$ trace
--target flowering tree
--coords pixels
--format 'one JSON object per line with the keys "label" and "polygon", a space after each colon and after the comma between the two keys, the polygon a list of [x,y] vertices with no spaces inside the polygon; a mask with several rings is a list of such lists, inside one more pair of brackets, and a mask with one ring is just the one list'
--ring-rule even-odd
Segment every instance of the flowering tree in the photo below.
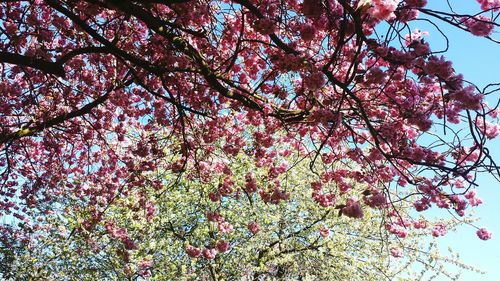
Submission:
{"label": "flowering tree", "polygon": [[[167,190],[165,180],[148,177],[155,171],[167,169],[179,175],[190,173],[200,180],[221,178],[220,189],[205,196],[218,201],[236,194],[234,174],[215,162],[215,143],[220,143],[226,156],[235,156],[242,151],[253,158],[256,166],[269,172],[265,185],[253,184],[247,193],[258,193],[263,202],[277,204],[290,199],[280,177],[297,163],[280,163],[280,157],[298,154],[300,161],[307,161],[314,176],[304,181],[304,189],[314,186],[318,203],[326,210],[334,208],[346,217],[361,219],[365,209],[382,207],[386,210],[383,220],[393,235],[402,235],[398,222],[396,204],[409,201],[419,213],[433,206],[452,210],[463,217],[468,207],[480,204],[475,189],[477,172],[499,173],[498,167],[490,156],[486,141],[497,136],[500,127],[491,120],[498,118],[497,104],[489,105],[482,100],[499,89],[494,83],[481,90],[465,80],[442,54],[447,50],[433,50],[418,27],[420,20],[432,23],[438,31],[441,24],[451,25],[494,42],[493,33],[498,24],[498,0],[481,0],[473,14],[458,14],[451,8],[442,11],[427,9],[425,0],[350,1],[346,0],[262,1],[245,0],[225,1],[178,0],[116,1],[90,0],[82,1],[40,0],[26,1],[0,0],[0,60],[1,64],[0,129],[0,210],[5,222],[1,227],[0,240],[6,249],[17,243],[27,243],[53,209],[77,198],[94,207],[81,223],[82,229],[91,233],[102,223],[107,209],[116,199],[138,193],[145,184],[157,190]],[[155,217],[153,205],[145,195],[134,210]],[[363,199],[354,197],[357,184],[366,187]],[[433,236],[443,235],[447,229],[444,224],[434,229]],[[476,232],[482,240],[492,236],[485,228]]]}
{"label": "flowering tree", "polygon": [[[91,232],[85,230],[82,224],[95,207],[75,198],[66,204],[65,208],[49,215],[36,232],[37,237],[31,243],[14,248],[15,257],[3,260],[9,269],[0,270],[0,277],[18,279],[70,279],[77,276],[79,280],[133,280],[147,278],[154,280],[282,280],[392,280],[397,277],[406,277],[415,280],[440,275],[456,280],[460,274],[457,269],[471,269],[453,256],[443,256],[426,236],[443,222],[433,222],[420,218],[413,221],[407,218],[412,205],[405,201],[397,204],[397,211],[404,217],[397,226],[402,231],[397,235],[391,235],[381,222],[385,215],[382,201],[379,208],[366,209],[359,219],[354,220],[345,215],[338,217],[338,210],[324,208],[335,200],[343,201],[349,198],[347,194],[338,198],[327,195],[323,197],[317,189],[304,190],[303,179],[314,177],[306,162],[298,163],[294,170],[279,175],[289,195],[286,203],[270,204],[258,199],[258,195],[251,192],[253,185],[263,186],[267,183],[268,173],[266,169],[256,167],[252,158],[241,153],[230,159],[220,159],[219,165],[231,168],[233,185],[245,187],[222,199],[204,195],[218,192],[220,181],[217,177],[201,181],[188,174],[180,178],[169,170],[149,176],[162,178],[167,182],[176,182],[175,187],[159,190],[146,186],[112,202]],[[135,213],[144,199],[150,202],[156,216],[151,216],[149,212]],[[361,186],[354,186],[353,191],[360,195],[365,189]],[[282,161],[293,161],[296,156],[280,157]],[[416,230],[411,232],[404,232],[404,226]],[[343,212],[347,214],[360,212],[356,210]],[[453,275],[445,270],[445,264],[448,270],[453,268]],[[449,226],[454,226],[457,222],[449,221]]]}

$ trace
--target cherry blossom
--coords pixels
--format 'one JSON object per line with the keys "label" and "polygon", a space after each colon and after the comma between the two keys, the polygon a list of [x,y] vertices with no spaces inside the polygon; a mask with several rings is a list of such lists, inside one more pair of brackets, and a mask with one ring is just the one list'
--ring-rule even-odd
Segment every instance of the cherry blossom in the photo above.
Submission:
{"label": "cherry blossom", "polygon": [[227,252],[230,248],[230,244],[228,242],[221,240],[222,241],[218,241],[216,245],[217,251],[221,253]]}
{"label": "cherry blossom", "polygon": [[186,253],[191,257],[195,258],[200,257],[202,253],[200,249],[190,245],[189,244],[186,248]]}
{"label": "cherry blossom", "polygon": [[362,218],[364,215],[363,211],[359,202],[353,199],[348,199],[348,200],[345,207],[342,208],[342,213],[347,216],[353,218]]}
{"label": "cherry blossom", "polygon": [[249,222],[247,226],[248,230],[253,234],[257,234],[260,230],[260,226],[255,222]]}
{"label": "cherry blossom", "polygon": [[482,240],[487,240],[491,239],[492,235],[491,231],[490,233],[486,228],[479,228],[476,233],[478,237]]}
{"label": "cherry blossom", "polygon": [[202,252],[203,257],[209,260],[215,259],[216,255],[217,255],[217,250],[215,249],[204,248]]}
{"label": "cherry blossom", "polygon": [[465,19],[464,22],[465,25],[472,34],[478,36],[488,36],[493,32],[494,26],[491,22],[491,19],[487,17],[481,15],[474,17]]}
{"label": "cherry blossom", "polygon": [[[363,219],[366,208],[392,213],[391,199],[402,197],[423,215],[431,208],[451,209],[460,216],[482,202],[476,195],[476,174],[480,171],[495,171],[498,167],[489,152],[487,140],[499,137],[498,108],[485,102],[488,92],[472,84],[428,37],[447,36],[440,32],[439,24],[448,24],[494,43],[498,20],[498,0],[479,0],[478,11],[460,14],[428,8],[426,0],[319,1],[219,1],[88,1],[45,0],[41,1],[5,1],[0,3],[0,66],[2,77],[0,85],[0,216],[6,223],[0,227],[0,244],[30,243],[39,222],[53,212],[65,213],[64,203],[76,199],[86,202],[86,215],[75,222],[74,231],[93,233],[103,222],[107,238],[117,240],[129,251],[136,249],[136,238],[128,234],[127,227],[102,219],[119,198],[130,198],[129,208],[148,222],[154,221],[161,212],[143,188],[150,185],[158,193],[177,188],[177,180],[185,176],[193,182],[218,182],[198,195],[207,212],[201,212],[225,237],[240,227],[217,208],[229,200],[258,200],[275,205],[285,204],[294,196],[287,191],[286,173],[293,170],[298,161],[309,161],[313,176],[304,180],[304,186],[313,186],[312,198],[324,209],[335,208],[349,218]],[[252,158],[256,168],[266,170],[265,176],[246,170],[232,170],[229,163],[243,154]],[[423,14],[437,25],[423,31],[419,18]],[[405,235],[397,222],[389,231],[400,237]],[[371,193],[353,194],[356,185],[366,186]],[[259,224],[253,222],[246,227],[253,234],[259,233]],[[194,248],[185,249],[189,256],[200,256]],[[288,157],[296,162],[281,162],[279,157]],[[390,38],[380,37],[382,33],[392,34]]]}
{"label": "cherry blossom", "polygon": [[330,231],[329,229],[325,227],[321,227],[320,230],[320,234],[321,236],[326,238],[327,237],[330,235]]}

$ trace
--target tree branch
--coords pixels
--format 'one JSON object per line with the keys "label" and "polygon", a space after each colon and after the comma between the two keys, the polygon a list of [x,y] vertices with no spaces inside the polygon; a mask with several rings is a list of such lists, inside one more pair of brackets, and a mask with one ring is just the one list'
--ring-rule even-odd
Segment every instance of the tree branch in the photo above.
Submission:
{"label": "tree branch", "polygon": [[40,70],[46,73],[55,75],[61,77],[65,77],[65,72],[63,67],[61,63],[56,62],[56,63],[32,57],[17,54],[8,52],[0,52],[0,62],[12,64],[20,66],[24,66],[29,67]]}

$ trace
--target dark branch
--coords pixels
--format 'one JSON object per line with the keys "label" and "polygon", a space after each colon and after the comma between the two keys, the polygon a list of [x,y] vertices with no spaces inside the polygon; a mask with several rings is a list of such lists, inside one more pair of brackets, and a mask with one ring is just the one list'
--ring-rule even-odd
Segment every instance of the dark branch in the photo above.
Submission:
{"label": "dark branch", "polygon": [[30,57],[13,53],[7,52],[0,52],[0,62],[5,63],[13,64],[15,65],[29,67],[40,70],[46,73],[55,75],[61,77],[65,77],[65,72],[62,64],[43,60],[41,59]]}

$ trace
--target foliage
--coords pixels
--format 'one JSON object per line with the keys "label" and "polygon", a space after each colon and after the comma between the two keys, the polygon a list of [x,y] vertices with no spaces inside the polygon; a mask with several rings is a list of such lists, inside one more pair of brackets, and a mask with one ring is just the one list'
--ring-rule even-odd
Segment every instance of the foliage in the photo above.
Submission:
{"label": "foliage", "polygon": [[[241,172],[230,172],[221,162],[245,154],[260,173],[267,174],[248,187],[247,194],[255,197],[254,205],[278,216],[292,212],[310,212],[302,227],[318,218],[322,212],[307,209],[309,203],[299,201],[310,192],[284,192],[286,177],[304,160],[311,170],[299,185],[315,187],[314,200],[329,214],[340,213],[351,219],[377,220],[391,235],[386,241],[420,231],[403,227],[410,218],[397,216],[404,209],[408,217],[436,206],[464,218],[468,210],[482,202],[476,195],[476,174],[486,172],[498,176],[499,168],[488,152],[487,141],[500,133],[497,104],[488,105],[483,98],[500,90],[494,82],[481,90],[463,78],[445,57],[446,50],[433,49],[418,26],[424,21],[446,38],[440,27],[449,24],[493,43],[499,17],[499,1],[479,0],[477,10],[468,14],[456,13],[450,3],[441,10],[428,9],[426,0],[289,0],[146,0],[84,0],[0,1],[0,173],[0,243],[5,259],[37,242],[41,227],[49,239],[58,232],[58,224],[63,222],[92,238],[121,226],[108,225],[110,212],[120,213],[120,224],[144,212],[148,220],[129,231],[140,237],[140,229],[159,236],[162,226],[160,213],[172,211],[167,197],[158,202],[152,193],[171,194],[181,205],[197,198],[191,214],[176,214],[174,229],[202,222],[200,215],[212,209],[207,200],[222,201],[229,220],[252,215],[231,198],[244,195],[233,184],[243,181]],[[212,241],[210,227],[196,227],[196,248]],[[133,249],[136,245],[122,233],[111,233],[106,241]],[[443,236],[454,225],[444,222],[434,225],[430,235]],[[266,233],[265,244],[278,237],[279,229]],[[486,241],[492,234],[482,227],[476,234]],[[212,193],[195,182],[216,184]],[[316,231],[303,233],[309,246]],[[297,267],[311,263],[294,257]],[[367,210],[371,208],[382,209],[375,217]],[[181,184],[178,190],[172,182],[175,174]],[[352,223],[360,234],[366,225]],[[70,244],[58,250],[74,251]],[[280,160],[293,156],[288,165]],[[54,266],[65,265],[57,257]],[[295,237],[289,246],[298,247]],[[276,204],[275,210],[263,203]],[[165,172],[168,177],[153,176]]]}
{"label": "foliage", "polygon": [[[312,173],[304,161],[282,175],[283,189],[290,197],[286,203],[264,203],[256,193],[248,193],[245,188],[248,184],[248,173],[252,174],[258,186],[265,186],[267,175],[264,170],[256,167],[248,156],[240,154],[226,164],[234,175],[234,187],[239,189],[235,195],[213,202],[204,195],[217,189],[221,180],[216,177],[204,182],[168,173],[160,174],[172,185],[167,190],[157,190],[146,186],[140,191],[116,199],[102,215],[102,221],[87,230],[80,224],[94,207],[77,201],[71,202],[71,207],[44,222],[52,229],[57,226],[57,232],[37,231],[39,237],[13,260],[11,273],[18,278],[38,279],[93,280],[134,280],[138,278],[147,278],[154,280],[392,280],[396,277],[413,279],[431,274],[459,277],[459,273],[448,274],[443,266],[455,265],[463,269],[471,269],[453,256],[440,256],[435,243],[424,239],[432,227],[431,222],[426,222],[427,226],[402,239],[390,235],[382,223],[385,210],[380,208],[365,210],[363,219],[355,219],[339,215],[338,210],[324,208],[315,200],[314,189],[304,185],[303,179],[311,177]],[[145,198],[153,204],[155,216],[142,212],[134,212]],[[410,206],[399,205],[393,219],[406,216]],[[398,224],[411,228],[422,222],[405,219]],[[204,249],[215,249],[214,256],[207,255]],[[363,188],[357,187],[353,190],[362,196]],[[231,224],[230,231],[221,227],[224,223]],[[422,268],[422,272],[412,272],[415,268]],[[337,200],[346,200],[343,196]]]}

